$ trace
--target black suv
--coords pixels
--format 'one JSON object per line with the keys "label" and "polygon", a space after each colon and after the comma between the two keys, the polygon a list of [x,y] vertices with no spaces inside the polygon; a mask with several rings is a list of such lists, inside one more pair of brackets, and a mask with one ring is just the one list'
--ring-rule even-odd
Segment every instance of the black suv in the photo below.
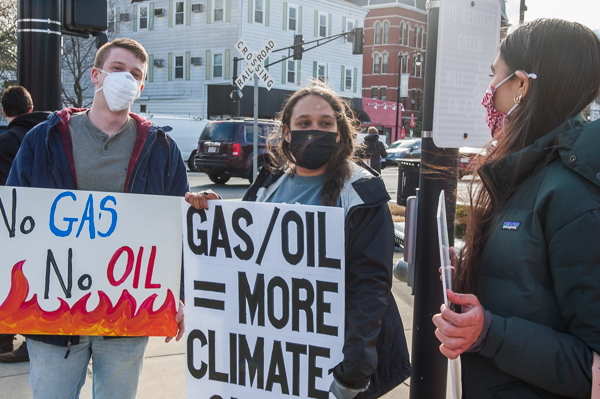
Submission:
{"label": "black suv", "polygon": [[[198,143],[195,165],[199,172],[206,173],[213,182],[219,184],[224,184],[232,177],[241,177],[253,182],[253,152],[254,122],[251,118],[243,120],[234,120],[212,121],[207,124],[201,134]],[[270,120],[258,120],[258,127],[259,134],[258,141],[258,161],[259,169],[262,164],[267,162],[268,156],[265,148],[266,144],[266,138],[271,131],[277,128],[277,122]]]}

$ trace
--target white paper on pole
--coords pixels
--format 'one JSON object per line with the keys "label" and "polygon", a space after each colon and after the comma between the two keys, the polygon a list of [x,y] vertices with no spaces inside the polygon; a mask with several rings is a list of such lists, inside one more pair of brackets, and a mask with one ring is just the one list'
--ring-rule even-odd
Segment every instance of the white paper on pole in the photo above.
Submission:
{"label": "white paper on pole", "polygon": [[345,293],[344,278],[344,220],[342,208],[228,201],[210,201],[206,212],[183,206],[186,309],[187,377],[187,398],[235,397],[239,398],[326,397],[332,378],[328,371],[343,359]]}
{"label": "white paper on pole", "polygon": [[484,94],[490,83],[491,66],[496,56],[499,42],[501,15],[499,0],[440,0],[440,6],[433,123],[433,139],[436,146],[440,148],[482,147],[491,140],[490,131],[485,121],[485,109],[481,104]]}
{"label": "white paper on pole", "polygon": [[174,319],[179,298],[181,266],[181,198],[173,197],[100,192],[13,187],[0,187],[0,252],[0,332],[94,335],[171,335],[178,330]]}

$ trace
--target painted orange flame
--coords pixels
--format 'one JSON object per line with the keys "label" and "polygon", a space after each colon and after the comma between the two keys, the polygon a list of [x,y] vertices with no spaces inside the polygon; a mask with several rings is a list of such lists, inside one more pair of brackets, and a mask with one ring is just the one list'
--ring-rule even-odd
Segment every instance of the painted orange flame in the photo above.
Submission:
{"label": "painted orange flame", "polygon": [[115,307],[104,292],[99,291],[99,305],[92,312],[87,311],[86,305],[91,293],[87,294],[70,307],[63,299],[59,298],[60,304],[59,308],[50,312],[42,310],[37,301],[37,293],[30,300],[26,301],[29,289],[29,284],[22,270],[25,261],[20,261],[12,268],[11,287],[8,297],[0,307],[0,333],[43,334],[76,335],[140,336],[175,336],[177,332],[177,324],[175,320],[176,310],[176,304],[172,291],[168,290],[166,300],[160,309],[153,311],[153,305],[157,295],[153,294],[145,300],[136,311],[136,301],[125,289]]}

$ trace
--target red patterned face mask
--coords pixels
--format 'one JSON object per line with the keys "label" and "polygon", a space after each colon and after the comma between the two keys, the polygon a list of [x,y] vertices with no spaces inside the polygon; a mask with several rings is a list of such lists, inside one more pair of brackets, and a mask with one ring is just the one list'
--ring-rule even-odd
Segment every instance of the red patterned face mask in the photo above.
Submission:
{"label": "red patterned face mask", "polygon": [[486,108],[486,121],[491,131],[492,138],[499,139],[498,133],[502,130],[507,120],[508,115],[516,108],[518,104],[516,104],[506,113],[498,111],[493,104],[493,96],[498,87],[499,87],[514,75],[514,72],[495,86],[491,85],[486,91],[481,104]]}

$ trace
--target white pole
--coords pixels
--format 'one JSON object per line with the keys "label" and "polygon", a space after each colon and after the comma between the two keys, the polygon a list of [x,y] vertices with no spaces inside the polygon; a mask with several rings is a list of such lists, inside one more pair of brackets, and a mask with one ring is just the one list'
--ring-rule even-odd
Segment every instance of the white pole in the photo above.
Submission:
{"label": "white pole", "polygon": [[255,73],[254,78],[254,118],[253,151],[253,177],[252,182],[256,178],[258,171],[258,110],[258,77]]}

